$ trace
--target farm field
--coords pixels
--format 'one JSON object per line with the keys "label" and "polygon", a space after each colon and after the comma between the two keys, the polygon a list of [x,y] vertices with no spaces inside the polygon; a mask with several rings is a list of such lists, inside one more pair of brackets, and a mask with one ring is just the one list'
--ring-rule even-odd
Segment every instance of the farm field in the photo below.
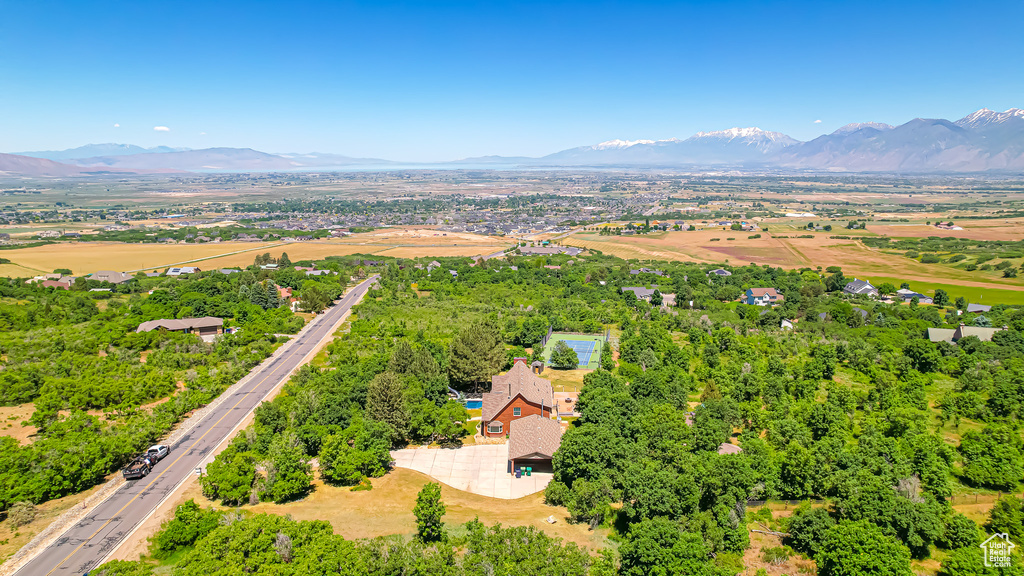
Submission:
{"label": "farm field", "polygon": [[[974,291],[979,295],[992,295],[992,302],[1015,303],[1024,302],[1024,280],[1006,279],[996,272],[969,271],[939,264],[925,264],[903,256],[869,248],[854,240],[828,238],[834,235],[846,235],[845,231],[821,232],[813,233],[785,230],[782,239],[769,232],[760,232],[761,238],[748,238],[752,233],[727,230],[701,230],[689,232],[665,232],[633,236],[601,236],[595,233],[578,233],[563,240],[563,244],[597,250],[627,259],[654,260],[675,260],[702,263],[726,263],[736,265],[755,263],[789,268],[841,266],[846,277],[868,279],[876,284],[892,280],[897,285],[908,281],[922,294],[942,287],[952,294]],[[814,238],[798,238],[794,236],[811,234]]]}
{"label": "farm field", "polygon": [[[943,230],[927,224],[923,221],[907,223],[868,223],[867,230],[873,234],[892,237],[928,237],[932,236],[964,238],[975,240],[1019,240],[1024,239],[1024,219],[981,219],[977,220],[963,219],[953,219],[955,224],[964,230]],[[944,217],[942,221],[948,220]]]}
{"label": "farm field", "polygon": [[[408,469],[396,468],[383,477],[371,479],[373,490],[353,491],[349,488],[328,486],[316,479],[312,493],[300,501],[284,504],[262,503],[245,507],[250,512],[289,515],[296,520],[325,520],[333,525],[335,533],[347,539],[370,538],[395,534],[410,536],[416,531],[416,519],[412,512],[418,492],[430,480],[429,476]],[[442,484],[442,499],[448,509],[443,521],[452,528],[477,518],[486,525],[500,523],[504,526],[533,526],[551,535],[593,550],[607,547],[609,530],[601,528],[591,532],[586,524],[569,524],[564,520],[568,514],[565,508],[547,506],[543,502],[543,492],[515,500],[495,499],[458,490]],[[136,560],[146,551],[147,541],[157,522],[147,522],[132,541],[136,544],[119,549],[115,558]],[[226,508],[203,498],[199,482],[192,482],[175,501],[174,506],[165,506],[168,520],[177,505],[193,498],[201,507]],[[552,514],[558,520],[554,525],[545,521]]]}
{"label": "farm field", "polygon": [[12,263],[0,265],[0,275],[12,277],[32,276],[61,268],[71,269],[74,274],[85,274],[105,269],[124,271],[148,270],[189,263],[204,268],[250,265],[255,255],[268,252],[275,257],[286,251],[292,260],[316,259],[334,255],[371,254],[408,258],[426,256],[471,256],[489,253],[508,247],[509,243],[498,238],[469,234],[444,237],[425,234],[410,234],[403,229],[393,233],[372,232],[344,238],[309,242],[231,242],[200,244],[142,244],[103,242],[69,242],[3,251],[2,255]]}

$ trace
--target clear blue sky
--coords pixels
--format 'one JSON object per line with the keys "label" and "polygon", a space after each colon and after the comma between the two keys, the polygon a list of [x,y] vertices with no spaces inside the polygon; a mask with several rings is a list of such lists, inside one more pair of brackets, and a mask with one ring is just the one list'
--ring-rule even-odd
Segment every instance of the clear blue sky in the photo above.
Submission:
{"label": "clear blue sky", "polygon": [[979,108],[1024,107],[1024,1],[978,4],[943,2],[527,2],[248,2],[219,1],[51,2],[36,0],[0,0],[0,151],[57,149],[102,142],[193,147],[250,147],[271,152],[316,151],[414,161],[444,160],[489,154],[534,156],[611,139],[686,137],[697,131],[756,126],[806,140],[855,120],[901,123],[918,116],[955,119]]}

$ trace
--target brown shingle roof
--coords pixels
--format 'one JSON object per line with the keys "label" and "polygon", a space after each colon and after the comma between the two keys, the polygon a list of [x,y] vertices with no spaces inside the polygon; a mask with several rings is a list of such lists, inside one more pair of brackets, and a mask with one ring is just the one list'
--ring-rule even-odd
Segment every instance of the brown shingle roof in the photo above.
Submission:
{"label": "brown shingle roof", "polygon": [[734,444],[726,442],[721,444],[718,449],[717,453],[721,455],[734,454],[738,454],[742,452],[742,448]]}
{"label": "brown shingle roof", "polygon": [[492,376],[492,383],[491,392],[483,394],[482,421],[487,422],[497,415],[513,398],[520,394],[529,402],[551,407],[553,403],[553,389],[550,382],[534,374],[525,362],[517,361],[507,373]]}
{"label": "brown shingle roof", "polygon": [[509,459],[518,459],[531,456],[538,456],[544,458],[551,458],[560,445],[562,432],[562,427],[557,421],[537,415],[531,415],[511,421],[508,445],[509,449]]}
{"label": "brown shingle roof", "polygon": [[173,319],[164,319],[148,321],[139,325],[137,332],[146,332],[157,329],[162,328],[173,331],[212,327],[219,327],[223,326],[223,319],[214,317],[203,317],[201,318]]}

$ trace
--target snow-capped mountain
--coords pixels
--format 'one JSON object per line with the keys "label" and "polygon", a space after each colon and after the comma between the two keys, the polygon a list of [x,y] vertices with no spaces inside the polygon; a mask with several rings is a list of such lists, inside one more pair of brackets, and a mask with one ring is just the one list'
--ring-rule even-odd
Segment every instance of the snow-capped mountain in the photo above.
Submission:
{"label": "snow-capped mountain", "polygon": [[847,132],[838,131],[786,149],[767,160],[774,166],[818,170],[864,172],[954,172],[1015,171],[1024,170],[1024,111],[1013,109],[1000,113],[982,109],[954,122],[941,119],[915,119],[896,127],[881,130],[870,126]]}
{"label": "snow-capped mountain", "polygon": [[1003,112],[996,112],[985,108],[981,109],[955,122],[955,124],[963,128],[976,129],[983,128],[998,124],[1003,124],[1014,119],[1024,118],[1024,109],[1012,108]]}
{"label": "snow-capped mountain", "polygon": [[708,132],[700,132],[684,140],[673,138],[661,140],[612,140],[589,146],[584,146],[563,151],[538,159],[543,164],[574,165],[660,165],[745,164],[761,162],[766,156],[799,142],[784,134],[762,130],[758,128],[733,128],[727,130]]}

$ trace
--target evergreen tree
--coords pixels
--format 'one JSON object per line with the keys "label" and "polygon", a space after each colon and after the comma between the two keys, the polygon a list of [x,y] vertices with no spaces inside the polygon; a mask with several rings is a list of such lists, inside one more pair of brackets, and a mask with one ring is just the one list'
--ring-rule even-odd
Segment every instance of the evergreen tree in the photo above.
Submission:
{"label": "evergreen tree", "polygon": [[406,374],[410,372],[415,358],[415,354],[411,345],[406,339],[400,339],[396,345],[389,362],[388,369],[397,374]]}
{"label": "evergreen tree", "polygon": [[466,384],[477,384],[489,381],[490,377],[499,371],[505,360],[504,346],[497,326],[490,322],[478,322],[465,327],[454,339],[451,346],[449,372],[452,380],[457,383]]}
{"label": "evergreen tree", "polygon": [[403,393],[402,381],[394,372],[386,371],[374,377],[369,384],[367,389],[366,408],[367,416],[372,420],[389,424],[398,438],[405,438],[408,432],[410,417],[406,409]]}
{"label": "evergreen tree", "polygon": [[417,497],[417,502],[413,511],[417,520],[417,538],[424,543],[445,541],[447,537],[442,519],[446,512],[446,508],[441,499],[441,489],[439,483],[428,483],[422,488]]}

